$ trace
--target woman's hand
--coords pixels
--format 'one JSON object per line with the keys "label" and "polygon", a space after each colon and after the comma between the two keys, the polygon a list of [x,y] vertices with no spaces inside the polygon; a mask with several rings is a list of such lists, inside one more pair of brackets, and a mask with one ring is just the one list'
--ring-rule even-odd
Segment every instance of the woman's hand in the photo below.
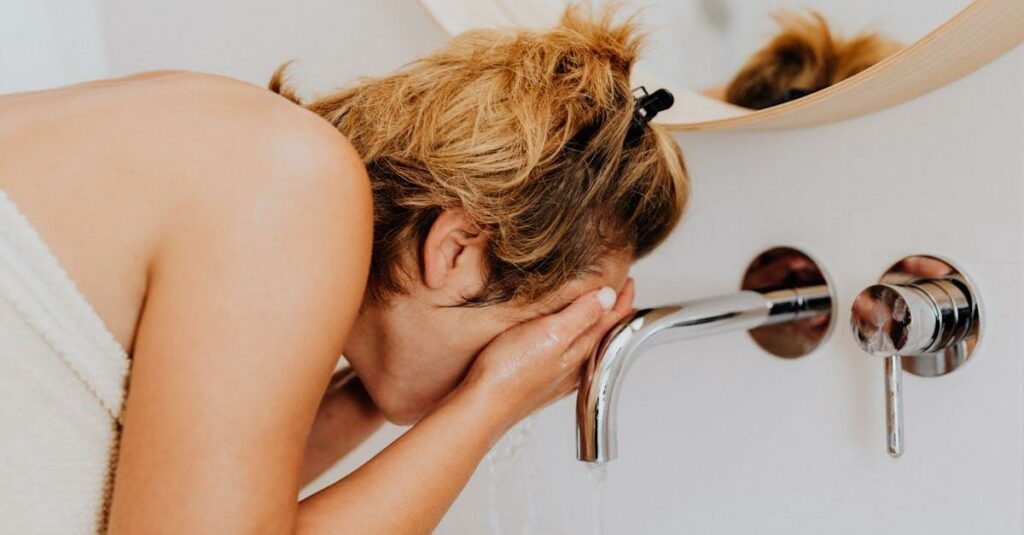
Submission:
{"label": "woman's hand", "polygon": [[588,292],[561,311],[518,325],[499,336],[481,352],[461,386],[401,437],[360,468],[324,490],[301,502],[296,530],[300,532],[395,533],[430,533],[476,469],[480,460],[510,426],[533,411],[573,390],[579,380],[581,364],[604,333],[629,313],[634,293],[632,281],[628,281],[617,300],[611,290]]}
{"label": "woman's hand", "polygon": [[484,349],[474,362],[466,379],[466,385],[483,391],[490,401],[506,409],[510,425],[549,403],[575,390],[581,376],[581,366],[605,333],[619,321],[631,312],[634,295],[633,279],[629,279],[617,298],[614,290],[607,287],[584,294],[558,312],[523,323],[501,334]]}

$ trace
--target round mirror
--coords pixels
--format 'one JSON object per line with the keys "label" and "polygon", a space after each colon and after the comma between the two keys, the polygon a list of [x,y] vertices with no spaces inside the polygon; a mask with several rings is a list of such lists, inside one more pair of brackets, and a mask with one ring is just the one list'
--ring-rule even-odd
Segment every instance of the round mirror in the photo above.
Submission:
{"label": "round mirror", "polygon": [[[737,0],[655,0],[640,15],[646,26],[652,30],[649,52],[641,63],[642,68],[661,75],[667,82],[704,92],[728,84],[755,55],[779,39],[768,55],[791,63],[780,67],[809,68],[806,54],[812,52],[823,58],[841,62],[859,62],[861,66],[870,66],[898,49],[919,39],[969,5],[970,0],[938,0],[930,2],[927,9],[915,2],[820,0],[797,2],[790,0],[764,0],[757,2]],[[869,50],[845,50],[858,43]]]}
{"label": "round mirror", "polygon": [[[834,121],[866,113],[903,102],[951,82],[999,56],[1024,40],[1024,3],[1017,0],[935,0],[924,6],[917,2],[818,0],[764,0],[756,3],[740,0],[636,0],[623,3],[621,14],[637,13],[649,36],[644,55],[633,72],[633,84],[650,89],[666,87],[676,96],[676,105],[658,116],[655,121],[675,130],[738,128],[761,129],[794,127]],[[541,28],[555,24],[569,0],[420,0],[437,23],[451,35],[473,28],[503,26]]]}

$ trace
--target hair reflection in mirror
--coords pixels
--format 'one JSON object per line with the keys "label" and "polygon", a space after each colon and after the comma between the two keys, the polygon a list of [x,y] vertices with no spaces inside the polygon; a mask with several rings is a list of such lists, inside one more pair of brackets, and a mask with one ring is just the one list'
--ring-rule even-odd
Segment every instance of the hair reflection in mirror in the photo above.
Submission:
{"label": "hair reflection in mirror", "polygon": [[785,10],[772,14],[780,26],[780,32],[761,49],[754,53],[727,86],[724,97],[730,103],[753,109],[761,109],[781,104],[805,96],[855,75],[902,48],[900,43],[873,32],[863,32],[851,38],[844,38],[835,35],[822,15],[815,11],[800,13]]}

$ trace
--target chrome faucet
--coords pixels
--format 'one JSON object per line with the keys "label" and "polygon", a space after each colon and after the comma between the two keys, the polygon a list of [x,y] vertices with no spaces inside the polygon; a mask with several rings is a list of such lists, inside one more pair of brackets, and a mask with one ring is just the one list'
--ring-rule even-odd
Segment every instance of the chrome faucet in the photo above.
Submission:
{"label": "chrome faucet", "polygon": [[827,284],[813,284],[761,291],[747,290],[727,295],[637,311],[623,320],[607,333],[590,358],[579,387],[577,401],[577,456],[579,460],[592,463],[604,463],[616,459],[616,414],[617,398],[625,373],[641,352],[659,344],[675,342],[718,333],[750,329],[829,314],[832,310],[832,299]]}

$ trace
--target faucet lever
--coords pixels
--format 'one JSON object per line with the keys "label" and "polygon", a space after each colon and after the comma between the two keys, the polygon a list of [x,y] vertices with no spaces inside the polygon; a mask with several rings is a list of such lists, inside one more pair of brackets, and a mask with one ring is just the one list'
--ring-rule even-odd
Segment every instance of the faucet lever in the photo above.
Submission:
{"label": "faucet lever", "polygon": [[894,354],[886,358],[885,365],[886,420],[888,453],[894,458],[902,455],[903,447],[902,376],[902,367],[900,355]]}

